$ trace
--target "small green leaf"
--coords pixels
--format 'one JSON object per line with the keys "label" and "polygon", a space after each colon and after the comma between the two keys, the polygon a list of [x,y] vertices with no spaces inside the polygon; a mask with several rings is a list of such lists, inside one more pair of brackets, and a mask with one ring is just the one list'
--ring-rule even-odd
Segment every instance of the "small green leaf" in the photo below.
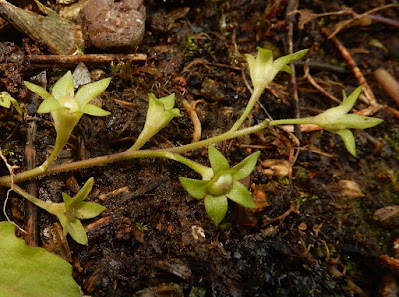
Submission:
{"label": "small green leaf", "polygon": [[356,149],[355,140],[353,134],[350,130],[346,129],[342,130],[340,130],[336,132],[337,134],[341,136],[341,137],[344,142],[346,148],[351,155],[356,156]]}
{"label": "small green leaf", "polygon": [[40,105],[38,109],[38,113],[47,113],[55,111],[62,109],[67,109],[67,108],[60,104],[55,98],[51,96],[43,101]]}
{"label": "small green leaf", "polygon": [[232,168],[234,181],[235,180],[239,180],[244,178],[251,174],[251,173],[256,165],[258,159],[260,155],[260,151],[257,151],[247,157],[238,164]]}
{"label": "small green leaf", "polygon": [[76,207],[74,214],[76,218],[81,219],[88,219],[93,218],[97,216],[107,208],[99,204],[90,202],[80,202]]}
{"label": "small green leaf", "polygon": [[56,297],[60,296],[67,297],[77,297],[81,296],[80,291],[78,286],[72,277],[72,266],[67,262],[55,255],[48,252],[44,248],[28,247],[23,240],[15,236],[15,226],[8,222],[0,222],[0,296],[37,297]]}
{"label": "small green leaf", "polygon": [[182,177],[179,177],[179,180],[184,189],[189,193],[189,195],[196,199],[200,199],[204,198],[207,192],[207,186],[209,182],[209,181],[191,179]]}
{"label": "small green leaf", "polygon": [[75,100],[82,106],[86,104],[91,100],[99,95],[104,92],[107,87],[109,86],[111,79],[112,78],[106,78],[99,81],[85,85],[79,89],[75,96]]}
{"label": "small green leaf", "polygon": [[212,169],[213,169],[215,175],[222,171],[230,169],[230,166],[227,160],[213,145],[209,145],[208,148],[208,154]]}
{"label": "small green leaf", "polygon": [[250,208],[255,208],[256,206],[252,198],[252,196],[248,189],[245,186],[238,182],[234,182],[232,187],[230,191],[226,194],[227,197],[233,201],[245,207]]}
{"label": "small green leaf", "polygon": [[22,112],[18,103],[16,99],[15,99],[7,92],[0,92],[0,106],[2,106],[8,109],[9,107],[10,109],[11,103],[17,111],[18,113],[22,115]]}
{"label": "small green leaf", "polygon": [[57,99],[64,96],[73,96],[74,94],[74,86],[73,77],[71,71],[69,71],[63,75],[55,84],[53,87],[52,92],[51,92],[53,97]]}
{"label": "small green leaf", "polygon": [[12,97],[6,92],[1,92],[0,95],[0,106],[2,106],[8,109],[9,107],[10,109],[11,103],[10,97]]}
{"label": "small green leaf", "polygon": [[82,110],[85,114],[88,114],[94,116],[106,116],[110,114],[110,112],[103,109],[94,105],[90,104],[85,104]]}
{"label": "small green leaf", "polygon": [[55,98],[43,88],[42,87],[32,83],[25,81],[24,82],[25,86],[31,91],[37,94],[43,98],[44,99]]}
{"label": "small green leaf", "polygon": [[22,115],[22,111],[17,100],[10,96],[11,97],[10,100],[12,104],[17,111],[18,113]]}
{"label": "small green leaf", "polygon": [[225,195],[219,196],[217,196],[207,195],[204,202],[206,211],[208,215],[212,220],[215,225],[217,225],[222,221],[226,214],[228,209],[228,201]]}

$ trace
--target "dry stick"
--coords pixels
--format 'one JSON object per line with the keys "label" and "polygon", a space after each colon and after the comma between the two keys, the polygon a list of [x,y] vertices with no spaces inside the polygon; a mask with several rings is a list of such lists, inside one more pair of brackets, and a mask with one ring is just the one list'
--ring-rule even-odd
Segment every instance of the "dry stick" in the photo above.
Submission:
{"label": "dry stick", "polygon": [[143,54],[89,54],[85,55],[27,55],[27,61],[36,66],[46,66],[46,67],[50,64],[55,64],[59,67],[68,67],[72,65],[75,65],[81,62],[87,64],[100,64],[109,63],[115,61],[144,61],[147,59],[147,55]]}
{"label": "dry stick", "polygon": [[[25,223],[26,233],[24,237],[26,243],[30,246],[39,246],[38,241],[39,235],[37,222],[38,214],[38,207],[29,201],[25,199],[25,205],[26,209],[25,216]],[[35,121],[31,121],[28,128],[25,149],[25,166],[27,170],[32,169],[36,167],[36,153],[34,145],[36,130],[37,127]],[[36,197],[37,195],[37,186],[36,181],[32,180],[27,186],[27,192],[32,195]]]}
{"label": "dry stick", "polygon": [[196,142],[200,140],[201,138],[201,132],[202,130],[201,123],[195,110],[191,103],[189,103],[186,99],[182,99],[182,104],[184,108],[188,114],[193,124],[193,129],[192,142]]}
{"label": "dry stick", "polygon": [[382,68],[378,68],[374,73],[374,76],[377,81],[384,90],[395,102],[395,103],[399,105],[399,83],[389,72]]}
{"label": "dry stick", "polygon": [[[331,100],[339,104],[340,104],[343,102],[337,98],[329,93],[316,82],[312,77],[309,72],[309,67],[308,63],[305,63],[304,66],[304,78],[306,78],[311,85],[318,90],[318,91]],[[305,61],[308,62],[308,61],[309,60]]]}
{"label": "dry stick", "polygon": [[7,214],[6,210],[6,206],[8,201],[10,192],[13,191],[15,185],[14,180],[14,175],[15,177],[14,170],[20,167],[16,165],[10,165],[7,160],[7,159],[4,155],[1,149],[0,150],[0,156],[1,158],[4,162],[10,174],[10,188],[7,192],[5,200],[3,204],[3,213],[5,216],[8,222],[10,222],[18,228],[22,233],[26,233],[27,232],[15,223],[16,222],[11,221]]}
{"label": "dry stick", "polygon": [[[293,54],[293,32],[295,19],[295,15],[290,13],[296,10],[299,2],[299,0],[290,0],[287,7],[286,14],[286,20],[288,21],[287,44],[288,42],[288,54]],[[300,114],[299,101],[297,86],[296,81],[296,76],[295,67],[291,62],[290,67],[292,72],[290,80],[291,85],[290,92],[292,97],[294,101],[294,108],[295,118],[300,118]],[[298,124],[295,128],[295,133],[297,138],[301,139],[301,132]]]}
{"label": "dry stick", "polygon": [[[380,10],[386,9],[388,8],[399,7],[399,4],[390,4],[372,9],[362,14],[356,14],[355,12],[351,11],[351,12],[354,16],[353,18],[342,23],[338,25],[334,32],[328,35],[327,38],[330,39],[340,32],[343,28],[347,26],[354,21],[362,18],[367,16]],[[388,22],[388,20],[384,18],[376,16],[371,17],[370,15],[371,20],[372,20],[395,26],[398,26],[399,22],[392,21]]]}
{"label": "dry stick", "polygon": [[[332,37],[331,40],[336,46],[357,79],[360,84],[363,85],[363,91],[368,101],[369,102],[365,102],[370,105],[370,108],[363,110],[360,114],[366,115],[370,115],[376,112],[380,107],[376,101],[375,97],[364,76],[346,48],[336,37]],[[330,34],[329,29],[321,27],[321,31],[328,37]]]}

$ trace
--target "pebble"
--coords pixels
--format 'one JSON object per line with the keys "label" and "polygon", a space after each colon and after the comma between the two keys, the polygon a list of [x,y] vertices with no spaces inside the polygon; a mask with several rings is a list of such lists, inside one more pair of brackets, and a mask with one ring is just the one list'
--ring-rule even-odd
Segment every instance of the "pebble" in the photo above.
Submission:
{"label": "pebble", "polygon": [[107,51],[128,51],[133,50],[140,43],[144,36],[145,30],[145,25],[146,11],[142,0],[89,0],[85,7],[80,11],[80,22],[85,38],[93,47]]}

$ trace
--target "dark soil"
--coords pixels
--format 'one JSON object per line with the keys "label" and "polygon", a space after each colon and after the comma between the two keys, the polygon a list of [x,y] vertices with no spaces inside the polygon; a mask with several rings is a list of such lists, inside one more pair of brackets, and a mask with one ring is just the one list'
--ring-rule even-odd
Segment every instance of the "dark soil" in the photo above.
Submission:
{"label": "dark soil", "polygon": [[[42,199],[61,201],[61,192],[72,194],[90,177],[95,177],[95,185],[89,199],[105,205],[107,209],[99,217],[84,222],[88,229],[89,245],[79,245],[69,238],[67,244],[56,240],[47,248],[54,252],[62,250],[74,267],[74,277],[86,295],[94,296],[396,296],[398,289],[389,287],[387,279],[397,283],[397,274],[382,261],[381,255],[395,256],[394,242],[398,234],[399,218],[397,214],[379,222],[374,215],[376,210],[399,203],[399,124],[394,112],[381,108],[373,116],[383,119],[383,123],[371,129],[355,131],[357,157],[350,156],[339,137],[328,132],[301,132],[299,148],[295,143],[294,136],[278,128],[267,129],[258,134],[216,144],[232,165],[236,164],[251,153],[260,149],[261,157],[248,183],[258,207],[255,211],[243,209],[231,202],[228,214],[219,227],[214,226],[206,214],[203,203],[190,197],[179,183],[178,176],[199,177],[182,164],[160,159],[145,159],[126,161],[43,178],[21,184],[24,188],[33,187]],[[286,54],[291,41],[295,51],[309,47],[310,75],[329,93],[340,99],[342,90],[350,94],[359,84],[337,47],[321,31],[322,27],[334,31],[334,25],[352,16],[343,14],[312,18],[300,29],[297,22],[299,14],[335,12],[349,7],[359,14],[388,3],[384,1],[299,1],[298,13],[286,18],[288,1],[241,0],[219,1],[152,0],[147,3],[146,35],[136,51],[147,54],[147,61],[121,65],[112,71],[109,65],[87,65],[90,71],[101,70],[104,77],[112,77],[111,85],[101,98],[102,106],[113,114],[104,118],[83,117],[58,162],[66,162],[120,152],[130,147],[143,126],[147,108],[147,92],[153,92],[159,97],[176,92],[177,105],[185,116],[176,119],[147,144],[146,148],[186,144],[191,142],[193,125],[180,102],[200,100],[195,108],[202,125],[202,140],[229,130],[245,106],[250,94],[243,78],[249,78],[243,53],[255,54],[257,45],[273,49],[276,56]],[[23,80],[46,82],[50,86],[68,69],[61,65],[44,68],[29,65],[20,58],[31,52],[48,54],[40,43],[35,44],[9,26],[2,27],[0,18],[0,91],[6,90],[21,102],[25,117],[16,116],[14,110],[1,109],[0,147],[7,150],[9,161],[21,166],[20,171],[26,170],[25,144],[34,124],[34,147],[37,165],[44,161],[55,139],[50,116],[36,113],[40,99],[25,91]],[[352,27],[344,29],[336,36],[351,53],[374,93],[379,104],[396,109],[397,105],[376,82],[373,73],[379,66],[385,68],[394,76],[399,77],[399,28],[382,23],[362,24],[354,23]],[[291,76],[281,72],[269,89],[265,91],[246,125],[259,123],[270,115],[274,119],[294,117]],[[301,116],[313,115],[336,104],[314,88],[304,76],[303,61],[296,65],[296,78]],[[13,194],[7,206],[8,217],[25,227],[31,208]],[[37,221],[38,245],[43,246],[43,230],[52,226],[57,233],[56,218],[39,210]],[[275,159],[280,163],[295,161],[289,174],[270,168],[267,161]],[[399,21],[399,8],[387,8],[373,14]],[[188,158],[207,164],[207,151],[203,149],[187,153]],[[360,100],[355,109],[361,110],[369,106]],[[292,18],[293,36],[287,34]],[[7,168],[2,166],[1,173],[7,175]],[[89,47],[88,52],[98,53]]]}

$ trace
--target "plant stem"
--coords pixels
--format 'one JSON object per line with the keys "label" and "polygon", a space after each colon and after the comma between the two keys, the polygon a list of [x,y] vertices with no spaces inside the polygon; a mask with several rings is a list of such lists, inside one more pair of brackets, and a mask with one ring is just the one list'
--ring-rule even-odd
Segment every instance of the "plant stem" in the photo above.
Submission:
{"label": "plant stem", "polygon": [[269,126],[283,125],[294,124],[311,124],[313,123],[313,119],[311,117],[307,117],[305,118],[288,119],[274,120],[270,121]]}
{"label": "plant stem", "polygon": [[[227,132],[217,136],[197,142],[188,144],[183,146],[164,149],[151,150],[129,151],[99,157],[51,167],[44,171],[39,167],[35,168],[31,170],[16,174],[13,179],[14,183],[16,183],[41,176],[76,170],[84,168],[97,166],[119,161],[137,158],[152,157],[169,157],[164,153],[170,153],[175,157],[177,154],[201,148],[215,143],[250,134],[263,129],[269,126],[269,121],[267,119],[261,123],[254,126],[236,131],[231,130]],[[11,187],[11,176],[0,177],[0,186]],[[194,170],[203,175],[202,169],[196,168],[200,171]],[[189,163],[184,161],[186,165]]]}
{"label": "plant stem", "polygon": [[42,171],[46,171],[47,169],[51,164],[57,157],[60,151],[62,150],[69,138],[70,134],[64,133],[57,133],[57,136],[55,144],[52,152],[45,162],[39,167]]}
{"label": "plant stem", "polygon": [[261,95],[264,89],[264,88],[255,87],[250,98],[246,107],[242,115],[232,127],[229,131],[230,132],[234,132],[238,130],[241,125],[247,117],[253,108],[253,107]]}
{"label": "plant stem", "polygon": [[175,153],[165,152],[159,152],[158,151],[157,156],[162,157],[164,157],[181,163],[187,166],[201,175],[204,180],[208,180],[212,178],[213,176],[213,171],[212,169],[208,167],[191,160],[184,157],[180,155]]}
{"label": "plant stem", "polygon": [[13,189],[13,191],[20,195],[34,204],[39,207],[43,209],[47,210],[48,203],[42,200],[41,200],[30,194],[25,191],[17,185],[14,184]]}

